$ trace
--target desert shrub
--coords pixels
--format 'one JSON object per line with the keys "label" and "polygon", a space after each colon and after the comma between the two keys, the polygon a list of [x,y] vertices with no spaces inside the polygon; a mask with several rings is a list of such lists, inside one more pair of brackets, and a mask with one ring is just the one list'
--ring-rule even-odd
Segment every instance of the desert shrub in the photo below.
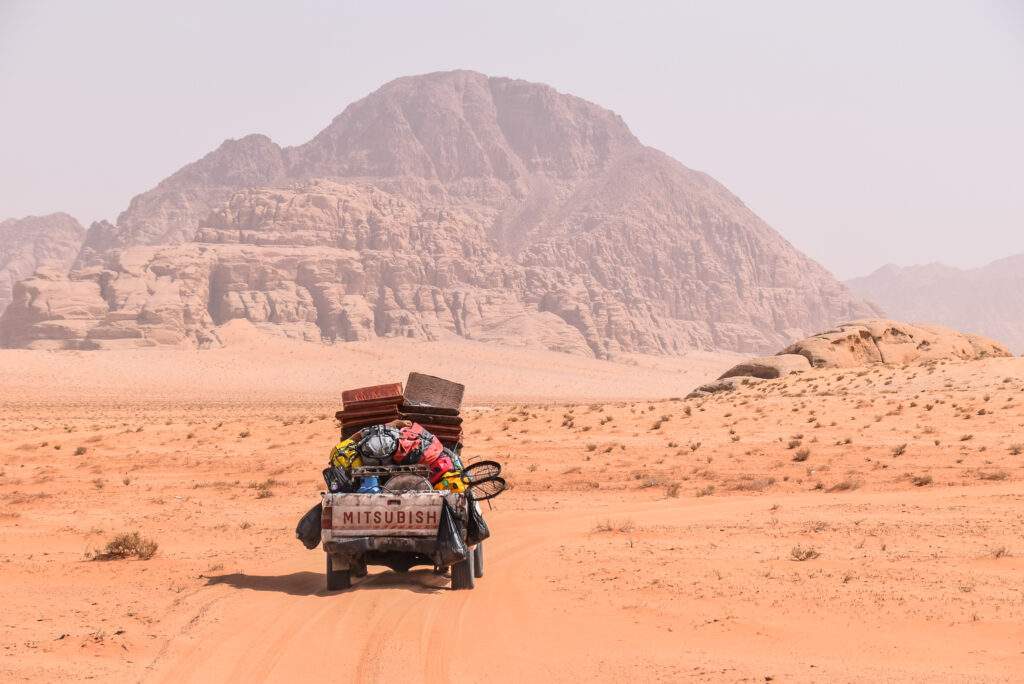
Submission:
{"label": "desert shrub", "polygon": [[94,560],[111,560],[135,557],[141,560],[147,560],[152,558],[158,548],[158,544],[152,540],[144,538],[136,531],[128,533],[122,533],[116,536],[107,543],[103,551],[94,555]]}
{"label": "desert shrub", "polygon": [[821,555],[816,550],[810,547],[804,548],[798,545],[791,550],[791,559],[800,562],[818,558]]}
{"label": "desert shrub", "polygon": [[1009,477],[1007,472],[1000,470],[994,471],[982,471],[978,473],[978,477],[983,480],[998,481],[1005,480]]}
{"label": "desert shrub", "polygon": [[932,484],[933,480],[932,476],[929,473],[924,475],[914,476],[911,477],[911,482],[915,487],[920,487]]}
{"label": "desert shrub", "polygon": [[677,498],[680,494],[681,486],[679,482],[672,482],[667,485],[666,490],[666,496],[673,498]]}
{"label": "desert shrub", "polygon": [[736,491],[762,491],[775,483],[776,479],[771,477],[765,478],[760,478],[749,475],[744,475],[737,480],[730,484],[729,488]]}
{"label": "desert shrub", "polygon": [[799,449],[793,456],[792,460],[796,462],[802,462],[806,461],[809,457],[810,453],[809,449],[803,448],[805,449]]}
{"label": "desert shrub", "polygon": [[87,451],[86,447],[82,446],[78,446],[80,447],[77,447],[74,453],[75,456],[79,456],[84,455]]}
{"label": "desert shrub", "polygon": [[610,532],[627,533],[632,532],[635,526],[632,520],[616,521],[606,520],[596,525],[592,531],[595,533],[605,533]]}
{"label": "desert shrub", "polygon": [[898,445],[892,449],[892,454],[895,458],[904,454],[906,450],[908,445],[905,443]]}

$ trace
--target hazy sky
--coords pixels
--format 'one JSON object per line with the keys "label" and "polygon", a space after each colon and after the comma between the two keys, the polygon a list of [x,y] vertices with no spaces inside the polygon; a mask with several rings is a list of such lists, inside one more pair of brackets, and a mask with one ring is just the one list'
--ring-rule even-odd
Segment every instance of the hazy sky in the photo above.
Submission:
{"label": "hazy sky", "polygon": [[132,197],[227,139],[262,131],[284,146],[307,141],[348,104],[398,76],[457,68],[541,81],[619,112],[640,140],[716,177],[793,243],[843,277],[861,275],[887,262],[906,264],[937,260],[968,267],[1024,249],[1024,0],[897,2],[523,2],[333,2],[60,2],[0,0],[0,218],[65,210],[83,222],[116,217]]}

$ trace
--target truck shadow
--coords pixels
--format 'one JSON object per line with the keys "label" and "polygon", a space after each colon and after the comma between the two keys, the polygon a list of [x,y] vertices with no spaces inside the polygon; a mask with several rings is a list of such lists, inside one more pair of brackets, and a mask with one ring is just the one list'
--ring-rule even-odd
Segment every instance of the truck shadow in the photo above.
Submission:
{"label": "truck shadow", "polygon": [[[206,586],[227,585],[236,589],[282,593],[298,596],[331,596],[342,592],[327,591],[325,587],[325,578],[322,573],[303,571],[280,575],[256,575],[237,573],[206,576]],[[370,573],[367,577],[353,580],[352,589],[345,591],[388,590],[401,589],[418,593],[435,593],[448,590],[449,578],[437,575],[428,569],[412,570],[405,574],[383,569]]]}

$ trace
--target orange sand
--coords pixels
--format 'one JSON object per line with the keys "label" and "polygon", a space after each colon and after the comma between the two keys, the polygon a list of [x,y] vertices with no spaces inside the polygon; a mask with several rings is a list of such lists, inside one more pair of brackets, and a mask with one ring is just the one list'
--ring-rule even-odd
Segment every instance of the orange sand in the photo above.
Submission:
{"label": "orange sand", "polygon": [[[672,400],[731,364],[734,357],[704,354],[682,359],[631,358],[630,365],[465,343],[422,345],[401,341],[326,348],[259,337],[241,329],[227,350],[70,353],[0,351],[0,564],[1,571],[0,680],[305,681],[327,673],[335,681],[739,681],[996,681],[1016,679],[1024,666],[1024,359],[814,372],[699,401]],[[468,384],[467,455],[501,459],[513,488],[487,513],[494,535],[486,544],[486,575],[472,592],[454,592],[429,571],[400,576],[378,567],[347,593],[324,592],[322,551],[307,551],[292,537],[295,520],[317,499],[319,472],[336,432],[332,416],[341,387],[403,378],[408,370],[437,372]],[[93,561],[88,554],[118,532],[136,530],[160,543],[152,560]],[[250,484],[263,482],[273,495],[262,499]],[[818,556],[794,561],[795,547]]]}

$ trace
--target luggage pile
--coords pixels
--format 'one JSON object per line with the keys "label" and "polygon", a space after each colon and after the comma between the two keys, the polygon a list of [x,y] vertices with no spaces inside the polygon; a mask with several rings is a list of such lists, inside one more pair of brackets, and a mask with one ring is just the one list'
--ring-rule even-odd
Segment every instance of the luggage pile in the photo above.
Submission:
{"label": "luggage pile", "polygon": [[[335,414],[341,425],[341,439],[331,450],[328,464],[322,473],[329,492],[367,494],[438,490],[466,494],[471,500],[479,502],[493,498],[506,489],[506,483],[500,476],[501,465],[493,461],[479,461],[465,466],[461,459],[463,419],[460,414],[464,385],[429,375],[409,373],[405,393],[400,382],[347,390],[342,393],[343,408]],[[311,550],[319,545],[319,504],[303,517],[296,530],[297,537]],[[486,536],[486,529],[476,505],[470,525],[481,532],[471,533],[470,538]]]}
{"label": "luggage pile", "polygon": [[403,401],[399,409],[402,418],[420,424],[439,438],[447,448],[458,448],[462,441],[462,419],[459,413],[465,389],[464,385],[436,377],[413,372],[409,374]]}
{"label": "luggage pile", "polygon": [[335,414],[342,427],[341,435],[343,439],[350,437],[364,427],[392,422],[399,419],[399,406],[403,403],[402,387],[400,383],[386,384],[344,391],[342,395],[343,409]]}

